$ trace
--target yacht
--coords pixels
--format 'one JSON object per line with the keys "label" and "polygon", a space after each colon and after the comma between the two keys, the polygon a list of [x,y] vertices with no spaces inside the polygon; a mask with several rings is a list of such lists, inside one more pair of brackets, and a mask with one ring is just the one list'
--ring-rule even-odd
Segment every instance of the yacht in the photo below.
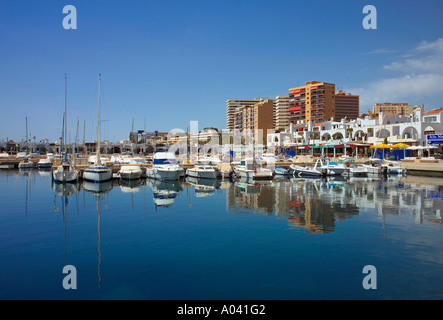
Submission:
{"label": "yacht", "polygon": [[306,176],[321,177],[325,175],[325,173],[318,169],[318,162],[315,163],[314,167],[307,166],[305,167],[297,165],[294,164],[290,165],[290,170],[291,168],[294,177],[302,177]]}
{"label": "yacht", "polygon": [[120,169],[118,173],[120,178],[126,180],[135,180],[140,179],[143,173],[142,169],[138,166],[134,165],[123,165]]}
{"label": "yacht", "polygon": [[326,170],[326,175],[341,175],[345,172],[347,168],[345,165],[334,162],[329,159],[319,159],[318,162],[317,168],[321,171]]}
{"label": "yacht", "polygon": [[176,158],[174,154],[169,152],[158,152],[154,154],[152,167],[146,169],[146,177],[152,179],[170,181],[174,181],[179,179],[183,172],[183,169],[177,164]]}
{"label": "yacht", "polygon": [[216,179],[221,175],[221,174],[217,167],[212,165],[198,164],[197,163],[194,167],[187,169],[186,174],[191,177],[195,178]]}
{"label": "yacht", "polygon": [[[21,169],[30,169],[34,168],[34,163],[30,160],[29,151],[29,144],[28,139],[27,141],[27,151],[23,156],[23,153],[19,153],[18,156],[19,157],[26,157],[19,163],[18,168]],[[26,134],[27,140],[28,138],[28,133],[27,116],[26,118]]]}
{"label": "yacht", "polygon": [[245,159],[240,162],[240,165],[237,165],[235,168],[236,175],[241,178],[258,180],[259,179],[272,179],[274,175],[274,171],[268,168],[263,167],[260,159]]}
{"label": "yacht", "polygon": [[101,123],[100,110],[100,92],[101,74],[99,74],[99,90],[98,97],[99,95],[98,101],[99,99],[98,106],[98,130],[96,163],[91,165],[88,169],[85,170],[83,174],[83,178],[88,181],[97,182],[103,182],[108,181],[112,179],[112,170],[102,164],[100,153],[100,127]]}
{"label": "yacht", "polygon": [[44,159],[40,159],[37,165],[39,169],[48,169],[52,167],[53,165],[52,161],[48,158],[42,158]]}

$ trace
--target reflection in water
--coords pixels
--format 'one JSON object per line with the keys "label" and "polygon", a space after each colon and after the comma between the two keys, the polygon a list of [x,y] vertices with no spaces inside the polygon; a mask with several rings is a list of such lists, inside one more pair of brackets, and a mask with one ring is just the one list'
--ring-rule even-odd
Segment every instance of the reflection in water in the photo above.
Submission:
{"label": "reflection in water", "polygon": [[215,190],[220,188],[221,184],[221,183],[219,179],[204,179],[192,177],[188,177],[187,176],[186,181],[188,184],[193,186],[196,197],[206,197],[211,196],[215,194]]}
{"label": "reflection in water", "polygon": [[158,207],[170,207],[174,203],[177,196],[183,189],[181,185],[178,181],[162,181],[151,179],[147,179],[145,184],[152,189],[154,199],[155,209]]}
{"label": "reflection in water", "polygon": [[361,210],[371,209],[383,218],[387,215],[412,214],[417,223],[422,223],[424,218],[433,222],[442,223],[441,212],[443,205],[443,194],[440,186],[434,186],[424,183],[417,177],[407,177],[403,178],[358,178],[347,180],[342,178],[328,179],[294,179],[289,182],[275,180],[269,183],[241,181],[235,184],[227,190],[226,198],[228,211],[235,213],[255,213],[274,214],[288,219],[290,225],[303,228],[310,233],[325,233],[334,231],[337,223],[359,214]]}

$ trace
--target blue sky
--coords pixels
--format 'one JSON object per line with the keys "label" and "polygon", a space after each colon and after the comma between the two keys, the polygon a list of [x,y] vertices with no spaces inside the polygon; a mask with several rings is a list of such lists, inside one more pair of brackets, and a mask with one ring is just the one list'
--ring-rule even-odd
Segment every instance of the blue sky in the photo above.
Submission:
{"label": "blue sky", "polygon": [[[366,111],[376,102],[407,102],[411,104],[425,104],[426,110],[443,106],[443,21],[441,17],[443,3],[437,0],[417,1],[346,0],[288,1],[277,0],[179,1],[57,1],[29,1],[3,0],[0,4],[0,102],[1,114],[0,139],[10,138],[19,140],[25,136],[25,117],[28,116],[29,132],[39,140],[45,138],[55,141],[60,135],[64,105],[64,74],[68,74],[68,111],[71,140],[75,139],[77,120],[80,124],[80,139],[86,122],[86,140],[96,139],[98,88],[98,73],[102,73],[102,101],[103,137],[114,141],[127,138],[134,118],[135,129],[143,129],[145,120],[147,130],[169,131],[174,128],[187,129],[191,120],[198,120],[200,128],[209,127],[226,128],[226,100],[232,98],[274,97],[288,93],[288,89],[312,80],[335,83],[338,88],[361,96],[361,111]],[[377,8],[378,30],[363,30],[363,7],[369,3]],[[66,4],[77,7],[77,30],[65,30],[61,24],[65,16],[61,11]]]}

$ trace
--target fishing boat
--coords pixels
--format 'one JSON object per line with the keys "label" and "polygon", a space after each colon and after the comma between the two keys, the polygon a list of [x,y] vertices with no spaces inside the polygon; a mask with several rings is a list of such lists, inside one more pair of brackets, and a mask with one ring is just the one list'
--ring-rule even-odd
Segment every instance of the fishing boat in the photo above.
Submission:
{"label": "fishing boat", "polygon": [[216,179],[221,176],[221,174],[217,167],[212,165],[198,164],[197,163],[194,167],[187,169],[186,174],[191,177],[196,178],[212,179]]}
{"label": "fishing boat", "polygon": [[154,154],[152,167],[146,169],[146,177],[152,179],[168,181],[174,181],[179,179],[183,172],[183,169],[177,164],[176,158],[174,154],[169,152],[158,152]]}
{"label": "fishing boat", "polygon": [[112,179],[112,170],[102,164],[101,160],[100,151],[100,125],[101,121],[100,112],[100,92],[101,78],[101,74],[99,74],[99,92],[98,97],[99,95],[98,102],[98,126],[97,149],[97,163],[90,165],[90,167],[83,172],[83,178],[88,181],[97,182],[103,182],[108,181]]}
{"label": "fishing boat", "polygon": [[[80,173],[75,167],[68,159],[67,153],[67,149],[65,149],[65,154],[64,158],[60,157],[61,163],[53,172],[53,178],[54,182],[59,183],[74,183],[78,181]],[[62,143],[60,147],[60,152],[62,152],[63,146],[66,146],[65,141],[67,134],[67,78],[65,75],[65,110],[63,119],[62,132]],[[49,160],[49,154],[48,157]]]}
{"label": "fishing boat", "polygon": [[140,179],[143,173],[143,170],[139,167],[141,166],[133,165],[123,165],[118,172],[120,178],[124,180],[135,180]]}
{"label": "fishing boat", "polygon": [[274,170],[264,167],[262,162],[260,159],[256,159],[252,158],[253,159],[246,159],[241,161],[235,168],[236,175],[240,177],[240,178],[257,180],[260,179],[272,179],[274,175]]}

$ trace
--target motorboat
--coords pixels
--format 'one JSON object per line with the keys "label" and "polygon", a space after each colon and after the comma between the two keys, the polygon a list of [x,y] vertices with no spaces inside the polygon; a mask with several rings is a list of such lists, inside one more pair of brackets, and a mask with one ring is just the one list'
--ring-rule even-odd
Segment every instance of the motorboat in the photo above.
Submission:
{"label": "motorboat", "polygon": [[151,180],[147,180],[146,183],[152,189],[155,207],[169,207],[174,203],[177,196],[179,192],[183,190],[179,182],[177,181],[167,181]]}
{"label": "motorboat", "polygon": [[100,129],[101,125],[100,114],[100,90],[101,76],[99,73],[99,78],[98,111],[98,128],[97,149],[96,162],[90,165],[90,167],[83,172],[83,178],[88,181],[97,182],[103,182],[108,181],[112,179],[112,170],[106,166],[102,165],[102,159],[100,153]]}
{"label": "motorboat", "polygon": [[366,167],[354,165],[349,165],[346,170],[342,173],[342,176],[349,177],[368,177],[369,173],[368,169]]}
{"label": "motorboat", "polygon": [[382,161],[378,159],[368,161],[361,165],[361,167],[365,168],[368,172],[368,175],[380,175],[382,172],[384,168],[382,168]]}
{"label": "motorboat", "polygon": [[183,172],[183,170],[178,164],[176,160],[175,154],[168,152],[158,152],[154,154],[153,160],[153,164],[151,168],[146,168],[146,177],[152,179],[170,181],[174,181],[179,179]]}
{"label": "motorboat", "polygon": [[120,169],[118,173],[120,178],[126,180],[133,180],[140,179],[143,173],[143,170],[139,167],[141,166],[133,165],[123,165]]}
{"label": "motorboat", "polygon": [[[89,156],[88,160],[88,164],[91,165],[92,165],[96,164],[98,160],[97,155],[92,155],[90,156]],[[104,156],[100,156],[100,161],[101,163],[105,163],[109,161],[109,159],[108,158]]]}
{"label": "motorboat", "polygon": [[43,158],[42,160],[41,158],[37,164],[38,168],[41,169],[47,169],[52,167],[53,165],[52,161],[48,158]]}
{"label": "motorboat", "polygon": [[398,162],[390,161],[385,160],[385,161],[384,165],[386,166],[388,174],[391,174],[396,175],[394,174],[402,175],[406,175],[407,173],[407,169],[403,167],[399,166]]}
{"label": "motorboat", "polygon": [[290,168],[288,169],[280,167],[277,167],[274,169],[275,175],[282,176],[289,176],[292,172],[292,170]]}
{"label": "motorboat", "polygon": [[35,166],[33,162],[28,158],[30,157],[27,157],[21,161],[18,166],[19,169],[33,169]]}
{"label": "motorboat", "polygon": [[9,154],[4,152],[2,153],[0,153],[0,158],[5,158],[9,157]]}
{"label": "motorboat", "polygon": [[303,177],[307,176],[318,177],[322,177],[325,175],[322,171],[318,170],[316,165],[313,167],[307,166],[305,167],[293,164],[291,165],[290,166],[291,170],[294,177]]}
{"label": "motorboat", "polygon": [[212,179],[216,179],[221,176],[221,174],[217,167],[212,165],[196,164],[195,166],[186,170],[186,174],[191,177],[197,178]]}
{"label": "motorboat", "polygon": [[274,175],[274,170],[262,166],[262,163],[260,159],[246,159],[241,161],[240,165],[237,165],[235,168],[236,175],[240,177],[240,178],[257,180],[260,179],[272,179]]}
{"label": "motorboat", "polygon": [[320,171],[326,170],[326,175],[330,176],[333,175],[342,175],[344,171],[345,172],[347,168],[346,165],[340,164],[336,162],[334,162],[329,159],[318,159],[317,162],[317,169]]}

